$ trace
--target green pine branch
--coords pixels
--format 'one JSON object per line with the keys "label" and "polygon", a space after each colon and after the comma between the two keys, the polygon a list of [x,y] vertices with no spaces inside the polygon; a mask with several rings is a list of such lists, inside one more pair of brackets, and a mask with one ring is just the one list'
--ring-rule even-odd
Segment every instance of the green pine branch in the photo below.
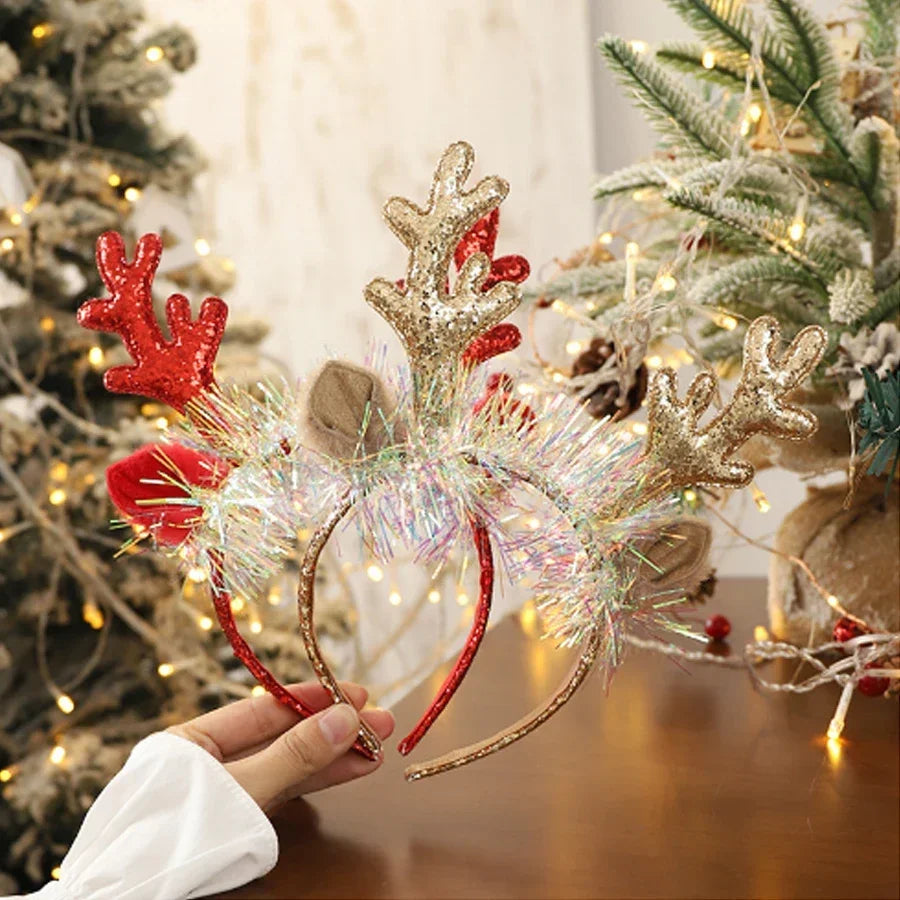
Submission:
{"label": "green pine branch", "polygon": [[677,82],[662,67],[638,53],[622,37],[606,35],[598,41],[598,46],[622,84],[630,89],[645,106],[645,112],[658,131],[679,141],[683,141],[702,154],[716,158],[722,158],[730,154],[731,140],[728,121],[709,104]]}

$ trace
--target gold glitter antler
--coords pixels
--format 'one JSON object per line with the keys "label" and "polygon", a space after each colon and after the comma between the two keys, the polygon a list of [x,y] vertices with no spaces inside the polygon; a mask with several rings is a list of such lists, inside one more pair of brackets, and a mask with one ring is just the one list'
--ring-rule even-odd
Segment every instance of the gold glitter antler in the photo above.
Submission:
{"label": "gold glitter antler", "polygon": [[484,253],[474,253],[464,263],[451,290],[448,286],[449,265],[455,248],[468,229],[502,202],[508,191],[508,183],[497,176],[484,177],[470,192],[462,189],[474,162],[474,151],[466,142],[455,143],[444,152],[436,169],[427,208],[423,210],[405,198],[394,197],[385,204],[384,215],[390,227],[410,251],[406,281],[400,287],[384,279],[374,279],[365,290],[366,300],[394,327],[406,350],[412,371],[417,410],[421,412],[425,406],[439,416],[447,391],[452,389],[461,354],[474,338],[493,327],[517,307],[520,300],[519,288],[513,282],[500,282],[485,292],[481,290],[492,263]]}
{"label": "gold glitter antler", "polygon": [[781,335],[777,320],[765,315],[751,322],[745,337],[743,370],[734,395],[722,411],[703,427],[697,424],[711,402],[716,385],[711,374],[701,373],[694,378],[683,401],[678,400],[675,373],[670,369],[659,370],[650,388],[648,404],[648,455],[669,472],[671,485],[701,484],[740,487],[750,482],[754,470],[749,463],[733,459],[732,455],[752,434],[759,433],[795,440],[807,438],[815,432],[818,422],[810,412],[783,402],[783,398],[803,381],[819,362],[827,341],[825,330],[818,326],[809,326],[798,333],[780,359],[776,356]]}

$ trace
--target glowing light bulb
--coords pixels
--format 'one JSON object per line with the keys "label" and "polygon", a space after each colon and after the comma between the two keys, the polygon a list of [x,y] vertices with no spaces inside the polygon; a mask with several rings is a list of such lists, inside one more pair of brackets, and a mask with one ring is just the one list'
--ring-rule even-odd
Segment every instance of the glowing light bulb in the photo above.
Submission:
{"label": "glowing light bulb", "polygon": [[161,61],[165,55],[163,48],[157,45],[153,45],[146,48],[145,52],[145,56],[148,61],[153,63]]}
{"label": "glowing light bulb", "polygon": [[657,284],[660,290],[664,292],[672,292],[677,286],[677,281],[673,275],[667,273],[660,276],[657,281]]}
{"label": "glowing light bulb", "polygon": [[141,198],[141,190],[133,185],[124,190],[124,198],[131,203],[135,203]]}
{"label": "glowing light bulb", "polygon": [[688,489],[683,492],[683,497],[685,501],[689,504],[694,504],[697,500],[697,496],[696,492],[692,489]]}
{"label": "glowing light bulb", "polygon": [[39,23],[34,26],[31,31],[33,38],[39,41],[49,36],[52,32],[52,26],[48,23]]}
{"label": "glowing light bulb", "polygon": [[213,626],[213,622],[212,618],[207,615],[202,615],[198,620],[198,625],[202,630],[207,631],[211,630]]}
{"label": "glowing light bulb", "polygon": [[534,385],[526,383],[518,385],[517,390],[520,395],[525,396],[531,395],[535,393],[536,389]]}
{"label": "glowing light bulb", "polygon": [[157,670],[158,673],[161,677],[166,678],[170,677],[175,671],[175,666],[171,663],[162,663],[158,665]]}
{"label": "glowing light bulb", "polygon": [[800,241],[804,236],[806,228],[805,221],[796,218],[791,224],[788,231],[790,239],[795,242]]}
{"label": "glowing light bulb", "polygon": [[828,594],[825,599],[827,603],[831,608],[836,609],[840,608],[840,603],[838,598],[833,594]]}
{"label": "glowing light bulb", "polygon": [[202,567],[196,566],[192,566],[187,573],[187,578],[196,584],[206,581],[208,577],[207,572]]}
{"label": "glowing light bulb", "polygon": [[99,630],[103,627],[105,619],[102,610],[92,601],[87,601],[83,604],[82,611],[82,618],[92,629]]}
{"label": "glowing light bulb", "polygon": [[470,603],[469,598],[466,592],[461,590],[457,593],[456,602],[461,606],[466,606]]}
{"label": "glowing light bulb", "polygon": [[168,426],[168,419],[164,416],[159,416],[154,420],[154,424],[157,429],[161,431],[166,429]]}
{"label": "glowing light bulb", "polygon": [[646,53],[648,49],[648,45],[645,41],[641,40],[634,40],[630,42],[631,49],[636,53],[641,54]]}
{"label": "glowing light bulb", "polygon": [[69,467],[64,461],[57,461],[51,465],[49,472],[49,476],[52,481],[59,483],[63,482],[67,479],[69,472]]}
{"label": "glowing light bulb", "polygon": [[23,221],[23,217],[21,213],[17,211],[13,211],[15,212],[10,213],[9,218],[10,222],[15,226],[21,225]]}
{"label": "glowing light bulb", "polygon": [[105,357],[105,353],[101,347],[95,345],[90,348],[87,355],[88,362],[93,368],[97,369],[104,365]]}
{"label": "glowing light bulb", "polygon": [[281,589],[277,586],[273,586],[268,593],[267,598],[269,604],[273,606],[278,606],[282,600]]}
{"label": "glowing light bulb", "polygon": [[58,744],[50,751],[49,758],[50,762],[55,765],[60,765],[66,757],[66,750],[62,745]]}
{"label": "glowing light bulb", "polygon": [[715,324],[721,328],[728,331],[732,331],[737,327],[738,323],[737,319],[729,314],[725,313],[720,313],[715,316],[714,319]]}
{"label": "glowing light bulb", "polygon": [[771,508],[771,504],[764,492],[758,488],[754,487],[753,494],[754,502],[760,512],[764,514],[768,512]]}
{"label": "glowing light bulb", "polygon": [[210,255],[211,249],[209,242],[201,237],[195,240],[194,245],[195,252],[200,256],[204,257]]}
{"label": "glowing light bulb", "polygon": [[265,696],[266,692],[265,688],[261,685],[255,685],[251,690],[251,695],[256,697]]}
{"label": "glowing light bulb", "polygon": [[0,242],[0,251],[7,252],[11,251],[14,248],[15,244],[13,239],[9,237],[4,237]]}
{"label": "glowing light bulb", "polygon": [[441,593],[437,589],[433,589],[428,592],[427,597],[429,603],[434,604],[438,604],[441,599]]}
{"label": "glowing light bulb", "polygon": [[648,431],[648,427],[646,423],[640,422],[632,423],[631,428],[633,434],[640,436],[646,435]]}
{"label": "glowing light bulb", "polygon": [[703,52],[701,59],[701,64],[705,69],[710,70],[714,68],[716,64],[716,55],[714,51],[710,49],[708,49]]}
{"label": "glowing light bulb", "polygon": [[370,563],[366,569],[366,576],[372,581],[377,583],[383,580],[384,576],[384,573],[381,567],[375,563]]}
{"label": "glowing light bulb", "polygon": [[7,783],[12,780],[15,774],[14,768],[7,767],[0,769],[0,783]]}
{"label": "glowing light bulb", "polygon": [[753,635],[755,641],[760,642],[769,640],[770,635],[766,627],[758,624],[754,629]]}
{"label": "glowing light bulb", "polygon": [[122,177],[117,173],[113,172],[107,177],[107,182],[111,187],[115,188],[120,186],[122,182]]}
{"label": "glowing light bulb", "polygon": [[254,634],[259,634],[263,629],[263,624],[257,619],[252,620],[249,625],[250,631]]}
{"label": "glowing light bulb", "polygon": [[611,243],[613,239],[613,235],[610,231],[606,231],[601,234],[598,239],[598,242],[603,245],[607,245]]}
{"label": "glowing light bulb", "polygon": [[56,699],[57,706],[66,715],[71,714],[75,708],[75,703],[69,695],[65,694],[60,694]]}
{"label": "glowing light bulb", "polygon": [[763,112],[762,107],[757,103],[751,103],[747,110],[747,117],[753,122],[758,122],[761,120]]}
{"label": "glowing light bulb", "polygon": [[61,866],[56,866],[51,869],[50,875],[53,880],[59,880],[61,876]]}
{"label": "glowing light bulb", "polygon": [[582,351],[583,347],[581,341],[575,340],[571,340],[566,343],[565,349],[567,353],[574,356],[578,354]]}
{"label": "glowing light bulb", "polygon": [[538,529],[540,527],[541,523],[540,519],[535,516],[529,516],[525,521],[526,527],[533,531]]}
{"label": "glowing light bulb", "polygon": [[243,611],[246,605],[245,599],[241,596],[237,596],[232,599],[230,603],[230,607],[233,613],[239,613]]}
{"label": "glowing light bulb", "polygon": [[398,590],[394,589],[389,593],[388,598],[388,602],[393,606],[399,606],[402,602],[402,596]]}
{"label": "glowing light bulb", "polygon": [[51,505],[58,506],[64,504],[67,498],[67,492],[61,488],[56,488],[49,492],[48,499]]}
{"label": "glowing light bulb", "polygon": [[657,369],[663,366],[663,361],[661,356],[657,355],[652,355],[649,357],[647,357],[645,361],[647,366],[652,369]]}
{"label": "glowing light bulb", "polygon": [[839,739],[844,729],[844,719],[837,716],[832,718],[826,733],[826,738],[830,741],[835,741]]}

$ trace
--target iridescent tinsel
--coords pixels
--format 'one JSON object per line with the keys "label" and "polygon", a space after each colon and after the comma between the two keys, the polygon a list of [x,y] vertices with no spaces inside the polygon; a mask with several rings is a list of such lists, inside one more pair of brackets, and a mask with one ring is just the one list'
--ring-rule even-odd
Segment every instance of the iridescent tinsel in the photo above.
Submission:
{"label": "iridescent tinsel", "polygon": [[[314,528],[346,495],[354,507],[349,521],[372,556],[387,563],[400,546],[410,548],[420,561],[441,562],[473,518],[485,525],[509,581],[531,580],[551,637],[568,647],[580,643],[588,629],[601,622],[608,632],[604,657],[611,666],[619,661],[622,631],[630,623],[669,626],[668,605],[628,597],[638,559],[634,544],[657,531],[674,512],[670,495],[649,482],[642,442],[617,426],[587,418],[562,395],[533,401],[535,420],[526,428],[511,427],[508,396],[494,395],[476,412],[476,400],[484,395],[488,376],[479,370],[463,370],[442,424],[422,428],[414,407],[409,375],[403,368],[387,375],[399,401],[387,432],[407,435],[406,440],[370,456],[337,461],[306,446],[301,432],[303,385],[259,385],[255,394],[221,388],[205,406],[190,409],[179,439],[196,449],[226,457],[233,468],[215,491],[182,482],[177,502],[197,505],[203,516],[179,552],[198,565],[210,557],[222,556],[226,591],[250,597],[281,570],[285,557],[292,553],[298,530]],[[522,527],[522,514],[540,511],[540,528]],[[603,548],[602,557],[588,557],[584,535],[589,533],[592,546]],[[547,503],[545,485],[554,485],[556,492]]]}

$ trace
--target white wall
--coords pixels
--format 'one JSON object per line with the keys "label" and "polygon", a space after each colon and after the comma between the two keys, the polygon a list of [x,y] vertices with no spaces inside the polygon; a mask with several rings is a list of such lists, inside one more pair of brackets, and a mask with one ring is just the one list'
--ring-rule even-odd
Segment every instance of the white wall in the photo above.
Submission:
{"label": "white wall", "polygon": [[[361,289],[373,275],[402,276],[405,254],[380,219],[381,204],[394,192],[423,200],[433,166],[444,145],[463,137],[477,148],[477,173],[499,173],[511,180],[499,250],[526,254],[534,267],[589,241],[595,217],[588,190],[595,171],[609,171],[651,150],[654,139],[640,114],[622,94],[592,48],[597,35],[607,30],[654,42],[686,32],[662,0],[230,0],[152,0],[155,21],[179,21],[194,31],[200,50],[199,64],[183,77],[165,109],[173,127],[190,131],[208,154],[211,166],[201,189],[209,221],[203,227],[217,251],[234,257],[240,281],[228,297],[236,314],[256,313],[275,325],[267,348],[299,373],[313,366],[326,349],[360,359],[373,335],[397,345],[389,329],[362,301]],[[746,494],[735,501],[747,508],[741,522],[755,535],[765,535],[804,494],[796,477],[769,471],[757,479],[774,505],[767,517],[758,514]],[[764,573],[769,559],[763,553],[743,545],[718,555],[721,573]],[[721,534],[720,548],[734,543],[727,534]]]}

